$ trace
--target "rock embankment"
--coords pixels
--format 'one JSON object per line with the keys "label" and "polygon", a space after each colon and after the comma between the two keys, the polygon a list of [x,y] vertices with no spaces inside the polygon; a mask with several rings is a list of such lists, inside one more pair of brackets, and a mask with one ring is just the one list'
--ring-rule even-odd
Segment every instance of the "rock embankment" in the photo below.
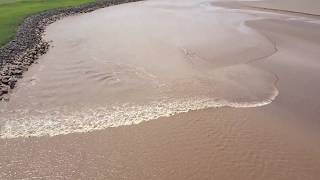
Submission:
{"label": "rock embankment", "polygon": [[0,48],[0,101],[5,100],[5,101],[9,100],[8,94],[15,86],[18,79],[22,78],[24,72],[28,70],[28,67],[32,64],[42,55],[46,53],[49,47],[49,43],[44,41],[42,37],[46,26],[62,18],[63,17],[83,13],[91,12],[97,9],[119,4],[131,2],[142,1],[140,0],[99,0],[96,2],[76,7],[69,8],[65,9],[56,9],[43,12],[26,18],[18,30],[15,39],[10,42],[4,46]]}

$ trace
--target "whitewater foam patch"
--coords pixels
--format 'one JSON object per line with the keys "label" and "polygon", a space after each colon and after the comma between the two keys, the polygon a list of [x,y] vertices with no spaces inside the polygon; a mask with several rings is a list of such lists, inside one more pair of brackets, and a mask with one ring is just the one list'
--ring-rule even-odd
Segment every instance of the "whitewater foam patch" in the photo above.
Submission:
{"label": "whitewater foam patch", "polygon": [[53,136],[74,133],[82,133],[114,127],[133,125],[143,122],[157,119],[161,117],[166,117],[185,112],[209,108],[222,107],[232,107],[237,108],[260,107],[271,103],[275,99],[278,94],[278,90],[275,88],[270,98],[260,102],[245,102],[239,103],[207,98],[189,98],[176,100],[174,99],[168,99],[144,105],[125,104],[120,106],[104,107],[71,112],[67,108],[56,110],[32,112],[35,115],[30,115],[31,111],[26,111],[17,113],[6,120],[4,125],[1,129],[0,134],[0,138],[11,138],[39,136]]}

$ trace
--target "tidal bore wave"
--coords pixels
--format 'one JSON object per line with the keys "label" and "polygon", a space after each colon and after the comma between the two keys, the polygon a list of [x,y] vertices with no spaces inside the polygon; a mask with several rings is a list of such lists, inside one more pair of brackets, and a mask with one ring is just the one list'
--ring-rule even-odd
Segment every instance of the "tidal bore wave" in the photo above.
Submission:
{"label": "tidal bore wave", "polygon": [[232,107],[237,108],[258,107],[266,105],[272,102],[278,94],[278,90],[275,88],[273,93],[270,98],[260,102],[244,102],[240,103],[221,100],[216,100],[208,98],[196,98],[173,100],[169,99],[151,103],[146,105],[139,105],[125,104],[120,106],[108,107],[102,107],[94,109],[86,108],[78,111],[70,112],[68,108],[56,110],[32,112],[24,111],[26,112],[12,113],[18,115],[9,118],[1,128],[0,137],[3,138],[11,138],[37,136],[53,136],[72,133],[77,133],[88,132],[107,128],[138,124],[142,122],[153,120],[161,117],[165,117],[194,110],[219,107]]}

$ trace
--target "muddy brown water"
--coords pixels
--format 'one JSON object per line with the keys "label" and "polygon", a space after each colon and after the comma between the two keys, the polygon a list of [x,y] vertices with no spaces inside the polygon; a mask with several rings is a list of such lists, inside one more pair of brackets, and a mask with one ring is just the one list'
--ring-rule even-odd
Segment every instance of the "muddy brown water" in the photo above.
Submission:
{"label": "muddy brown water", "polygon": [[84,15],[65,18],[47,27],[45,38],[53,41],[50,51],[40,59],[38,64],[31,68],[13,93],[9,103],[1,105],[0,178],[11,179],[36,177],[52,179],[86,179],[90,178],[113,179],[294,179],[306,179],[315,180],[320,178],[320,154],[319,131],[320,101],[318,97],[320,70],[319,55],[320,41],[320,26],[317,18],[255,10],[231,9],[214,6],[208,1],[189,0],[185,1],[149,1],[106,8]]}
{"label": "muddy brown water", "polygon": [[32,67],[13,94],[10,102],[6,104],[1,113],[3,128],[1,132],[2,137],[54,135],[76,132],[82,132],[109,127],[134,124],[172,114],[210,107],[230,106],[235,107],[254,107],[269,104],[279,94],[276,85],[277,77],[271,72],[260,69],[250,64],[250,61],[257,60],[271,55],[276,51],[273,43],[266,37],[243,24],[246,20],[254,19],[247,14],[233,13],[226,17],[227,10],[216,11],[210,10],[211,5],[198,1],[178,2],[165,2],[151,1],[103,9],[84,15],[66,18],[49,26],[46,31],[45,39],[52,42],[52,48],[39,60],[40,64]]}

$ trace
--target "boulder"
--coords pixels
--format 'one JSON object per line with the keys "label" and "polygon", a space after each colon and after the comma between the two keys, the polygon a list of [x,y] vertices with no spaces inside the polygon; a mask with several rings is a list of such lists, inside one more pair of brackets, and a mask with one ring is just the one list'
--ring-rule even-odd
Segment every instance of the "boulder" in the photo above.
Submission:
{"label": "boulder", "polygon": [[0,79],[3,84],[8,84],[10,79],[10,76],[2,76]]}
{"label": "boulder", "polygon": [[12,77],[11,77],[8,82],[9,87],[12,89],[15,87],[17,80],[16,78]]}
{"label": "boulder", "polygon": [[9,90],[8,86],[2,85],[0,85],[0,96],[1,96],[8,93],[9,91]]}

